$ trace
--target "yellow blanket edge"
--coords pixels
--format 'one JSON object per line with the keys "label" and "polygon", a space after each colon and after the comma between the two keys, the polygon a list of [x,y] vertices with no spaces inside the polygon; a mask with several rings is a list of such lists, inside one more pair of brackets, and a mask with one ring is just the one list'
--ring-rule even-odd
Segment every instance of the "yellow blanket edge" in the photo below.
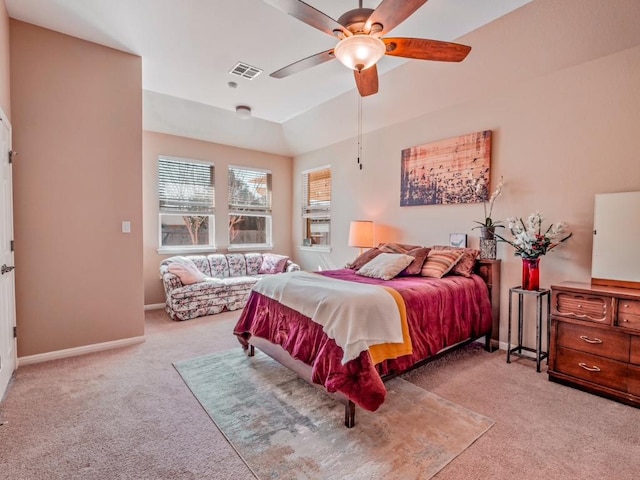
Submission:
{"label": "yellow blanket edge", "polygon": [[370,346],[369,353],[374,365],[378,364],[385,360],[394,359],[412,353],[412,343],[410,338],[406,312],[406,306],[402,297],[397,291],[390,287],[382,287],[393,297],[397,304],[400,316],[403,338],[403,343],[383,343]]}

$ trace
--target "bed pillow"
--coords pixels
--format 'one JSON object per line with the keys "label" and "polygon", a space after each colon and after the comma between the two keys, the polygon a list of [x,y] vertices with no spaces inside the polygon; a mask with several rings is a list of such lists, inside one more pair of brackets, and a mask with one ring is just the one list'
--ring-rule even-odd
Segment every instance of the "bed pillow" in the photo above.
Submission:
{"label": "bed pillow", "polygon": [[398,275],[403,276],[415,276],[421,274],[422,267],[428,255],[430,248],[424,247],[419,247],[408,251],[406,254],[414,257],[414,260]]}
{"label": "bed pillow", "polygon": [[199,270],[191,259],[184,257],[174,257],[167,267],[169,272],[178,276],[183,285],[189,285],[205,281],[206,275]]}
{"label": "bed pillow", "polygon": [[461,258],[452,269],[450,273],[456,275],[467,277],[470,277],[474,270],[477,259],[480,255],[480,251],[476,249],[445,246],[433,246],[432,250],[443,250],[460,251],[463,253]]}
{"label": "bed pillow", "polygon": [[460,259],[464,253],[460,251],[442,250],[432,250],[428,254],[427,258],[421,270],[421,275],[426,277],[441,278],[451,270]]}
{"label": "bed pillow", "polygon": [[368,277],[381,279],[384,280],[389,280],[395,277],[411,263],[415,259],[412,256],[404,254],[381,253],[358,270],[356,274]]}
{"label": "bed pillow", "polygon": [[359,269],[370,261],[377,256],[383,252],[376,248],[372,248],[360,254],[352,263],[346,265],[346,267],[355,270]]}
{"label": "bed pillow", "polygon": [[288,256],[279,255],[275,254],[263,254],[262,263],[258,272],[260,274],[273,274],[282,273],[285,271],[287,262],[288,262],[289,258]]}
{"label": "bed pillow", "polygon": [[408,254],[408,252],[417,248],[422,248],[416,245],[411,245],[396,243],[380,243],[377,247],[379,250],[385,253],[395,253]]}

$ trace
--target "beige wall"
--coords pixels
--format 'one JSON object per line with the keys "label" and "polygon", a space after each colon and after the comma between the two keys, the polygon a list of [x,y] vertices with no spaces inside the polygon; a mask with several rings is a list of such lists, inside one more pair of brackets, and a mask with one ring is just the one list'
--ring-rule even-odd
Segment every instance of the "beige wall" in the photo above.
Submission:
{"label": "beige wall", "polygon": [[[11,20],[10,36],[11,60],[11,93],[14,147],[19,153],[14,172],[18,353],[20,357],[144,335],[143,310],[142,228],[142,177],[141,58],[17,21]],[[131,221],[132,234],[121,234],[121,221]]]}
{"label": "beige wall", "polygon": [[216,185],[215,198],[216,209],[215,240],[218,252],[226,253],[228,244],[227,174],[228,165],[254,167],[268,169],[272,171],[273,205],[273,252],[292,256],[291,239],[291,209],[292,159],[287,157],[174,136],[145,131],[143,135],[144,183],[144,295],[145,305],[153,305],[165,302],[164,294],[159,276],[159,263],[169,255],[158,255],[159,238],[158,229],[157,160],[159,155],[165,155],[213,162],[215,166]]}
{"label": "beige wall", "polygon": [[10,67],[9,58],[10,46],[9,35],[10,29],[9,24],[9,19],[4,0],[0,2],[0,106],[10,120],[11,119],[10,92]]}
{"label": "beige wall", "polygon": [[[575,236],[541,260],[541,287],[565,280],[590,281],[594,194],[640,190],[640,46],[572,66],[560,68],[541,76],[531,75],[498,89],[485,88],[483,95],[364,136],[364,170],[358,170],[355,158],[355,139],[347,141],[294,158],[294,192],[300,192],[300,171],[324,164],[330,159],[333,167],[332,253],[316,254],[298,250],[296,258],[304,268],[337,268],[355,257],[358,249],[346,247],[349,223],[353,219],[371,219],[376,223],[376,241],[397,241],[427,245],[447,243],[449,232],[468,233],[470,246],[478,247],[478,230],[472,230],[474,220],[483,220],[482,204],[400,207],[400,151],[405,148],[459,135],[484,130],[493,130],[492,187],[498,177],[504,176],[506,186],[494,209],[494,217],[503,220],[511,216],[525,216],[538,209],[548,221],[567,221]],[[508,287],[520,285],[521,260],[513,255],[513,247],[500,243],[497,254],[503,263],[501,339],[506,342]],[[464,38],[478,54],[490,57],[499,48],[495,26],[490,25]],[[514,15],[503,20],[514,31],[524,31],[527,19]],[[300,214],[293,208],[294,244],[301,244]],[[527,50],[518,53],[524,58],[537,56],[540,44],[532,39]],[[415,102],[429,102],[429,88],[415,90]],[[580,54],[575,51],[562,52],[562,44],[558,44],[553,58]],[[536,12],[541,25],[555,25],[552,18],[546,19],[543,10]],[[599,36],[598,29],[583,34]],[[544,36],[543,28],[531,33]],[[294,206],[300,203],[299,194],[294,200]],[[503,66],[512,60],[503,58]],[[528,329],[529,341],[534,333]]]}

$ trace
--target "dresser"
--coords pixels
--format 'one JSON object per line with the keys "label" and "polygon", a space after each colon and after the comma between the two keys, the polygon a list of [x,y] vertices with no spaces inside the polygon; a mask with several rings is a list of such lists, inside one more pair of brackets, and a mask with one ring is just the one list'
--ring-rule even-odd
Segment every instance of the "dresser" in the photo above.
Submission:
{"label": "dresser", "polygon": [[640,289],[595,285],[584,283],[565,282],[551,286],[551,331],[548,373],[550,380],[576,387],[589,392],[608,397],[640,408]]}

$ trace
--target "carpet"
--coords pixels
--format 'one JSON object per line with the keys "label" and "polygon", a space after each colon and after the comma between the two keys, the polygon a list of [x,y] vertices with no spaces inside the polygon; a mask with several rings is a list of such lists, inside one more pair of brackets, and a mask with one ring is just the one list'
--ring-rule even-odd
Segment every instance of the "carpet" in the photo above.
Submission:
{"label": "carpet", "polygon": [[387,398],[379,411],[369,412],[356,407],[356,426],[350,430],[343,426],[344,406],[323,392],[300,379],[291,371],[257,350],[255,357],[248,357],[238,348],[175,363],[175,367],[198,401],[248,466],[260,480],[277,479],[429,479],[469,446],[493,425],[493,420],[448,401],[400,378],[387,382]]}

